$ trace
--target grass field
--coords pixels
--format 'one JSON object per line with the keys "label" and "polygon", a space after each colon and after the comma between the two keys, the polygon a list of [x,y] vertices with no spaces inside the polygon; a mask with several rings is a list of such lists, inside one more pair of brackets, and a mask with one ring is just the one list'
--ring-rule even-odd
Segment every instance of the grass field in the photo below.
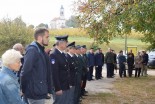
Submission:
{"label": "grass field", "polygon": [[125,79],[118,78],[114,83],[114,88],[112,89],[114,93],[102,93],[95,95],[90,95],[86,97],[83,100],[82,104],[155,104],[155,76],[149,76],[149,77],[131,78],[123,78]]}
{"label": "grass field", "polygon": [[[103,52],[108,51],[106,50],[110,47],[116,51],[117,52],[121,51],[119,50],[124,50],[125,48],[125,39],[121,38],[113,38],[115,39],[111,40],[109,44],[103,43],[105,44],[100,44],[99,47],[103,49]],[[87,45],[88,48],[88,50],[93,42],[93,39],[91,39],[88,37],[82,37],[72,36],[68,38],[69,42],[71,42],[75,41],[77,43],[75,44],[83,45],[83,44]],[[128,38],[127,42],[128,44],[128,46],[137,46],[138,50],[142,50],[147,49],[145,48],[149,45],[142,42],[140,42],[142,41],[138,39]],[[54,45],[55,40],[53,36],[50,41],[50,45],[51,47],[53,43]]]}
{"label": "grass field", "polygon": [[[103,51],[105,53],[109,47],[110,47],[116,51],[117,52],[121,51],[119,50],[124,50],[125,48],[125,39],[121,38],[113,38],[115,39],[111,40],[109,44],[105,44],[104,42],[104,44],[100,44],[99,46]],[[71,42],[75,41],[76,43],[76,45],[87,45],[88,50],[89,49],[93,42],[93,39],[92,39],[87,36],[81,37],[83,36],[70,36],[68,39],[69,42]],[[147,49],[145,48],[149,45],[142,42],[136,38],[135,39],[133,38],[128,38],[128,46],[137,46],[138,50],[140,50]],[[46,48],[51,48],[55,42],[55,40],[54,36],[51,36],[50,41],[50,43],[48,47]],[[5,50],[1,51],[0,52],[0,57],[2,54]]]}

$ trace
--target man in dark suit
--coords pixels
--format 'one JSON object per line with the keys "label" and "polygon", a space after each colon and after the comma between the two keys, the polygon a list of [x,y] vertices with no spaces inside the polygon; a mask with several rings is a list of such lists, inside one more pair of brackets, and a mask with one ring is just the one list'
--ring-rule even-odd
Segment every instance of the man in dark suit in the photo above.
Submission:
{"label": "man in dark suit", "polygon": [[100,48],[98,48],[96,53],[95,54],[95,67],[96,71],[95,74],[95,78],[98,79],[96,80],[101,79],[101,71],[102,73],[101,69],[102,71],[103,61],[103,55],[100,51]]}
{"label": "man in dark suit", "polygon": [[80,100],[81,102],[80,98],[81,94],[81,90],[82,76],[82,71],[83,73],[82,68],[83,68],[82,61],[80,57],[81,51],[81,46],[78,45],[74,47],[76,48],[76,49],[74,57],[75,61],[75,64],[77,68],[78,66],[77,73],[75,79],[76,80],[75,83],[75,104],[79,104]]}
{"label": "man in dark suit", "polygon": [[85,90],[87,79],[87,74],[88,70],[87,67],[87,63],[88,59],[86,54],[87,48],[86,50],[86,45],[82,45],[81,48],[81,58],[83,62],[83,69],[82,80],[81,93],[82,96],[85,96],[86,93],[89,93]]}
{"label": "man in dark suit", "polygon": [[88,59],[88,65],[89,69],[88,74],[88,81],[89,81],[93,80],[92,76],[93,78],[93,71],[95,63],[95,60],[94,51],[92,47],[87,55]]}
{"label": "man in dark suit", "polygon": [[51,64],[51,69],[53,73],[52,72],[53,76],[53,80],[55,92],[54,97],[55,97],[54,102],[53,104],[70,104],[70,95],[69,88],[70,90],[69,81],[69,71],[70,71],[68,62],[65,56],[64,51],[66,49],[68,36],[59,36],[55,37],[56,39],[56,46],[54,50],[53,51],[50,56]]}
{"label": "man in dark suit", "polygon": [[77,72],[78,67],[74,64],[76,64],[74,56],[75,52],[75,42],[71,42],[71,43],[67,45],[67,49],[68,51],[66,55],[67,60],[68,60],[70,70],[69,73],[70,78],[69,76],[70,91],[70,104],[75,104],[75,94],[78,94],[73,92],[75,92],[75,85],[76,81],[75,83],[76,80],[75,79]]}

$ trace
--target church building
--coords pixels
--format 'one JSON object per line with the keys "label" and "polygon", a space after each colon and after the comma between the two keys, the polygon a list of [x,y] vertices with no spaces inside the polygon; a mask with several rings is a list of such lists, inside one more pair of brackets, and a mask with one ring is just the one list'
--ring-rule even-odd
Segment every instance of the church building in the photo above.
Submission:
{"label": "church building", "polygon": [[54,18],[55,19],[51,20],[51,24],[49,25],[51,25],[51,29],[61,29],[66,27],[65,22],[66,22],[64,14],[64,8],[61,4],[60,13],[60,17]]}

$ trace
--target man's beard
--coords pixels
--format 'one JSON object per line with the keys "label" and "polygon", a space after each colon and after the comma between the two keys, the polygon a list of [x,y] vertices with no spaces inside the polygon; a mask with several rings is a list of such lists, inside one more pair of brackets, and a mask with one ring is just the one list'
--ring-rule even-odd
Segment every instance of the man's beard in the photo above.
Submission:
{"label": "man's beard", "polygon": [[48,46],[48,43],[46,44],[43,39],[42,42],[43,46]]}

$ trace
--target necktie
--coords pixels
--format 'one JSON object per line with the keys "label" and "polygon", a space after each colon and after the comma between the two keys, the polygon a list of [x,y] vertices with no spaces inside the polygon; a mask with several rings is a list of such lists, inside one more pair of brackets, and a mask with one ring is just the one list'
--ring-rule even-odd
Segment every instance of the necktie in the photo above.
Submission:
{"label": "necktie", "polygon": [[64,55],[66,54],[62,52],[63,57],[67,57]]}

